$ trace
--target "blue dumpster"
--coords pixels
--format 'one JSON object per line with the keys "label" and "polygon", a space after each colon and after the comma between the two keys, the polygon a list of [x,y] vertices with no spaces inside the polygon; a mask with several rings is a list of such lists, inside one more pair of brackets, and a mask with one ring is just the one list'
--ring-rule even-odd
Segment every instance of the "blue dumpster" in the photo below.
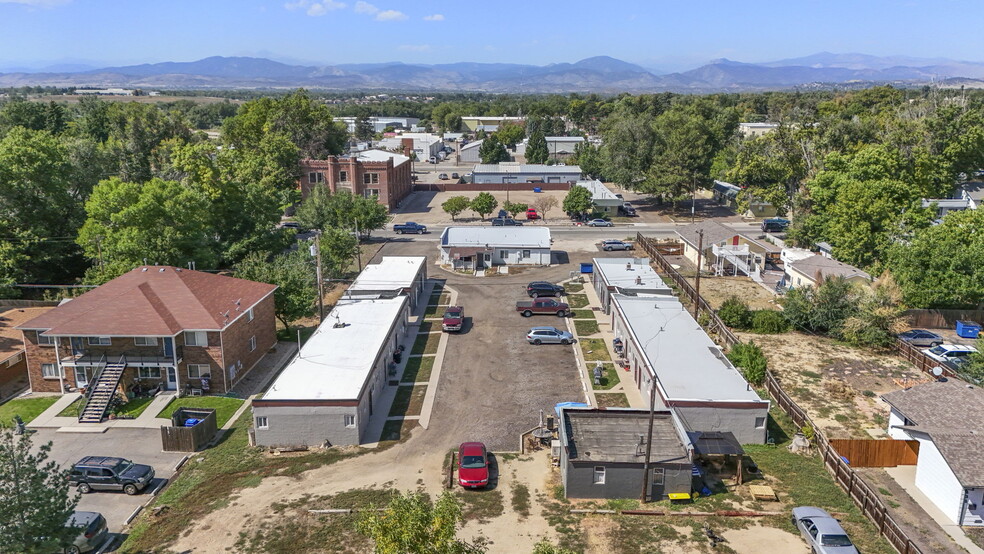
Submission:
{"label": "blue dumpster", "polygon": [[593,272],[593,263],[581,263],[580,266],[580,272],[583,273],[592,274]]}
{"label": "blue dumpster", "polygon": [[533,190],[534,193],[540,193],[542,192],[542,188],[540,187],[534,187]]}
{"label": "blue dumpster", "polygon": [[956,320],[956,332],[959,337],[966,338],[975,339],[979,336],[981,329],[981,325],[972,321],[966,321]]}

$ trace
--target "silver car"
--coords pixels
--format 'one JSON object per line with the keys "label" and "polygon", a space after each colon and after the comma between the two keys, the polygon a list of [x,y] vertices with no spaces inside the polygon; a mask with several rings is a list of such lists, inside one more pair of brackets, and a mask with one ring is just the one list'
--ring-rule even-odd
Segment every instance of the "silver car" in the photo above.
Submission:
{"label": "silver car", "polygon": [[606,251],[621,250],[632,250],[633,248],[632,244],[630,243],[619,240],[603,240],[601,244],[601,248]]}
{"label": "silver car", "polygon": [[858,552],[837,519],[833,518],[829,513],[822,509],[814,507],[797,507],[792,510],[791,522],[801,533],[808,543],[815,554],[857,554]]}
{"label": "silver car", "polygon": [[75,511],[66,525],[79,528],[79,534],[71,546],[67,547],[66,552],[73,554],[89,552],[97,549],[105,543],[109,535],[106,519],[99,512]]}
{"label": "silver car", "polygon": [[563,331],[553,327],[534,327],[528,333],[526,337],[529,343],[534,345],[547,344],[562,344],[566,345],[575,342],[573,335],[567,331]]}

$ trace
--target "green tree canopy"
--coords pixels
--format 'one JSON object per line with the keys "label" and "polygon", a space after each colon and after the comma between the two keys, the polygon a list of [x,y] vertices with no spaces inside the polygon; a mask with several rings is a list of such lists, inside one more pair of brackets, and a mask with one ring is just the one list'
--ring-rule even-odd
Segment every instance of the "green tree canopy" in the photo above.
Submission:
{"label": "green tree canopy", "polygon": [[500,127],[493,134],[499,142],[507,147],[512,148],[526,136],[526,129],[520,124],[512,122],[507,122],[499,126]]}
{"label": "green tree canopy", "polygon": [[318,186],[312,189],[309,195],[298,208],[294,217],[304,228],[324,230],[332,228],[351,230],[358,229],[361,236],[368,236],[374,230],[383,228],[390,218],[385,207],[377,202],[375,197],[368,198],[354,195],[347,191],[340,191],[333,194],[325,187]]}
{"label": "green tree canopy", "polygon": [[479,155],[483,164],[494,164],[506,161],[509,161],[510,157],[504,145],[498,139],[494,133],[483,140],[482,144],[479,147]]}
{"label": "green tree canopy", "polygon": [[314,314],[317,295],[314,261],[305,247],[272,257],[263,252],[253,252],[244,257],[235,268],[235,277],[277,285],[274,295],[275,314],[287,330],[293,321]]}
{"label": "green tree canopy", "polygon": [[567,213],[580,215],[589,212],[593,206],[591,193],[587,188],[574,185],[563,200],[562,209]]}
{"label": "green tree canopy", "polygon": [[498,202],[494,196],[487,192],[483,191],[478,194],[471,202],[469,207],[483,219],[488,215],[494,212],[498,206]]}
{"label": "green tree canopy", "polygon": [[285,135],[298,149],[302,158],[325,159],[328,155],[340,154],[348,134],[345,125],[334,121],[327,106],[312,99],[305,90],[300,89],[279,99],[263,98],[248,101],[241,106],[236,116],[223,121],[223,139],[227,144],[243,149],[258,149],[265,135],[272,133]]}
{"label": "green tree canopy", "polygon": [[536,131],[530,136],[525,155],[527,162],[531,164],[545,164],[549,156],[549,152],[547,142],[542,132]]}
{"label": "green tree canopy", "polygon": [[442,209],[452,217],[452,222],[462,212],[470,207],[471,201],[468,197],[459,195],[460,196],[454,196],[442,203]]}
{"label": "green tree canopy", "polygon": [[527,211],[528,207],[527,203],[515,203],[506,201],[502,204],[502,208],[514,218],[520,213],[523,213]]}
{"label": "green tree canopy", "polygon": [[457,526],[462,522],[461,506],[450,492],[444,491],[433,505],[424,495],[417,493],[397,494],[382,513],[372,509],[364,511],[357,524],[358,531],[374,540],[374,551],[378,554],[460,554],[483,551],[456,539]]}

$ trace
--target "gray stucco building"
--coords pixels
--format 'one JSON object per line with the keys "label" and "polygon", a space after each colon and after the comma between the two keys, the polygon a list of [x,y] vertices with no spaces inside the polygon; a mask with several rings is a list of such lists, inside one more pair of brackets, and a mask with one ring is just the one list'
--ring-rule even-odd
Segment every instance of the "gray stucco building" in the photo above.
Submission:
{"label": "gray stucco building", "polygon": [[[647,410],[614,409],[564,408],[561,412],[560,430],[561,454],[560,466],[566,498],[638,498],[641,491],[648,439],[650,414]],[[649,493],[651,501],[665,499],[672,493],[690,493],[692,486],[691,456],[693,448],[681,423],[671,411],[660,410],[654,413],[650,458]]]}
{"label": "gray stucco building", "polygon": [[527,183],[575,183],[581,179],[581,170],[579,166],[570,165],[523,164],[507,162],[495,164],[482,164],[476,165],[473,171],[473,183],[480,184]]}

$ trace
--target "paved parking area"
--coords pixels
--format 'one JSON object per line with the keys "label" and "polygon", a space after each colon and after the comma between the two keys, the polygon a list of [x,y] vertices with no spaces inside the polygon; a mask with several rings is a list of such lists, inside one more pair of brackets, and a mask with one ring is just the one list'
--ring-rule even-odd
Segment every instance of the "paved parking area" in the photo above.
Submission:
{"label": "paved parking area", "polygon": [[149,500],[151,492],[173,476],[173,468],[186,454],[161,451],[160,431],[156,429],[127,429],[117,428],[108,430],[104,433],[59,433],[54,429],[40,429],[34,433],[33,438],[35,446],[52,441],[51,459],[67,467],[88,455],[119,456],[154,467],[156,476],[154,481],[144,492],[130,497],[122,492],[95,492],[82,496],[77,509],[102,513],[106,518],[111,532],[117,533],[122,530],[125,520],[136,508]]}

